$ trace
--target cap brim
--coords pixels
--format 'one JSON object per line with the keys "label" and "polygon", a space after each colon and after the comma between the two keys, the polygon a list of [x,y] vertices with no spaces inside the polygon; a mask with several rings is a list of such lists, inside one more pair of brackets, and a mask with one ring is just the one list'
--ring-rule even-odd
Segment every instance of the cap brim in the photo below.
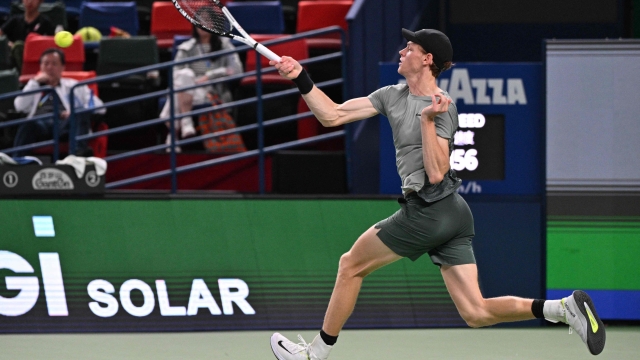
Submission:
{"label": "cap brim", "polygon": [[404,38],[408,41],[413,41],[411,42],[417,43],[417,39],[414,32],[411,31],[404,28],[402,28],[402,34]]}

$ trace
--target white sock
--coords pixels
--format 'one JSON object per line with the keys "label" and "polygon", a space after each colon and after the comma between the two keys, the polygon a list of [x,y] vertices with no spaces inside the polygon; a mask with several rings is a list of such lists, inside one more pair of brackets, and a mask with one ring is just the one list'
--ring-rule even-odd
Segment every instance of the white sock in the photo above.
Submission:
{"label": "white sock", "polygon": [[543,312],[545,319],[551,322],[557,323],[558,322],[565,322],[565,310],[561,303],[561,300],[546,300],[543,307]]}
{"label": "white sock", "polygon": [[331,350],[333,346],[328,345],[323,341],[322,337],[318,334],[314,339],[311,344],[311,350],[315,356],[319,359],[327,359]]}

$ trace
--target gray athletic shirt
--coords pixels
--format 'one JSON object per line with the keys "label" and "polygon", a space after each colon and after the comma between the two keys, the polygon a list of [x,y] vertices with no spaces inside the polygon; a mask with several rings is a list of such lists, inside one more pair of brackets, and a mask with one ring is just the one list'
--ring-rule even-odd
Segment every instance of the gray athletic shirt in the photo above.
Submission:
{"label": "gray athletic shirt", "polygon": [[[381,88],[372,93],[368,97],[377,111],[388,118],[393,134],[393,139],[396,152],[396,165],[402,181],[402,190],[404,194],[415,190],[421,198],[428,202],[433,202],[441,199],[452,193],[460,186],[461,180],[457,178],[455,171],[451,170],[446,174],[441,182],[435,185],[428,182],[423,162],[420,117],[416,115],[432,103],[430,96],[416,96],[410,93],[408,85],[404,84],[399,84]],[[452,149],[454,135],[458,125],[458,115],[455,103],[451,102],[448,111],[435,117],[436,135],[449,140],[450,153]],[[450,97],[444,90],[442,94],[448,98]]]}

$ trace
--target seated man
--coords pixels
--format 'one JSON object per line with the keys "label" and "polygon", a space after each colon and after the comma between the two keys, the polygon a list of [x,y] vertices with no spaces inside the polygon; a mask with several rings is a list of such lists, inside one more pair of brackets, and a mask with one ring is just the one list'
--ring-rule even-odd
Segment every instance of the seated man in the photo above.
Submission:
{"label": "seated man", "polygon": [[55,31],[55,27],[48,18],[40,14],[39,7],[44,0],[22,0],[25,10],[24,14],[17,14],[10,17],[0,28],[0,35],[6,36],[12,49],[12,57],[15,67],[20,69],[22,65],[22,54],[24,47],[24,41],[29,33],[35,32],[41,35],[54,35]]}
{"label": "seated man", "polygon": [[[30,91],[46,85],[54,87],[60,101],[59,127],[61,135],[67,133],[69,129],[68,119],[70,112],[70,106],[69,101],[71,88],[79,81],[61,77],[65,67],[65,55],[60,49],[52,48],[44,51],[40,58],[40,72],[24,86],[23,91]],[[49,139],[53,137],[53,117],[22,124],[18,130],[14,142],[15,147]],[[34,116],[53,112],[53,100],[52,93],[44,91],[40,93],[16,97],[14,104],[16,111],[27,113],[29,118]],[[75,108],[90,108],[94,106],[100,106],[104,103],[85,85],[75,89],[74,93],[75,97],[74,102]],[[88,113],[77,117],[76,121],[77,127],[77,135],[88,134],[90,125]],[[78,142],[77,155],[85,155],[88,149],[86,141]],[[27,151],[18,151],[13,156],[24,156]],[[99,109],[97,113],[104,114],[107,109]]]}

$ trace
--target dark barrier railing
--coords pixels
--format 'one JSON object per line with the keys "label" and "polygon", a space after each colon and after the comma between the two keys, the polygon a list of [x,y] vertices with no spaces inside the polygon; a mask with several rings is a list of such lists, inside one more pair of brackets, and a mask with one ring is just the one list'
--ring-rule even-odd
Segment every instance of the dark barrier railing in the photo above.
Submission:
{"label": "dark barrier railing", "polygon": [[[277,71],[272,67],[261,69],[260,54],[256,53],[256,70],[219,78],[199,84],[175,89],[173,83],[173,70],[174,66],[250,50],[249,46],[240,46],[234,49],[223,50],[181,60],[157,64],[97,77],[79,82],[71,88],[71,95],[80,86],[123,78],[128,76],[152,71],[167,70],[168,88],[106,103],[102,105],[84,109],[75,109],[75,97],[70,95],[69,135],[69,154],[75,153],[78,142],[169,122],[170,144],[162,144],[126,152],[106,157],[107,163],[148,153],[170,149],[170,169],[105,184],[107,188],[112,189],[162,177],[171,176],[171,193],[177,193],[177,174],[258,155],[259,161],[259,193],[265,193],[264,155],[271,152],[305,145],[346,135],[344,130],[337,131],[300,140],[264,147],[263,132],[264,127],[295,121],[313,115],[308,112],[265,121],[262,109],[264,101],[298,93],[296,88],[262,95],[262,75]],[[256,96],[249,98],[181,113],[180,117],[195,116],[209,112],[256,103],[256,124],[248,125],[182,140],[176,140],[175,135],[174,93],[194,89],[200,87],[242,79],[247,76],[256,76]],[[88,134],[77,135],[77,116],[81,114],[92,113],[100,109],[118,106],[167,95],[170,106],[170,118],[155,118]],[[250,130],[258,130],[258,149],[179,167],[176,163],[176,147],[231,134]],[[344,31],[336,26],[306,32],[266,41],[262,44],[268,46],[336,32],[340,34],[342,46],[341,51],[298,61],[303,65],[315,63],[338,58],[342,59],[342,78],[321,82],[315,85],[320,88],[342,84],[343,96],[346,96],[347,87],[344,78],[346,71],[346,41]],[[54,139],[42,142],[0,150],[9,153],[54,145],[53,161],[58,160],[59,154],[58,110],[60,101],[54,96]],[[19,119],[0,123],[0,128],[16,125],[51,117],[50,113],[36,117]],[[16,92],[0,95],[0,100],[46,91],[56,92],[49,86],[26,92]],[[349,152],[347,148],[347,165],[349,162]]]}
{"label": "dark barrier railing", "polygon": [[43,86],[33,90],[8,93],[0,95],[0,100],[1,100],[40,93],[51,93],[53,101],[53,114],[43,114],[34,116],[30,118],[23,118],[11,120],[0,123],[0,128],[23,125],[23,124],[51,118],[53,119],[53,139],[45,141],[10,148],[2,151],[15,152],[40,148],[46,146],[54,146],[53,157],[54,161],[58,160],[59,156],[59,139],[60,135],[59,130],[59,125],[60,119],[59,112],[60,100],[57,94],[51,86]]}

